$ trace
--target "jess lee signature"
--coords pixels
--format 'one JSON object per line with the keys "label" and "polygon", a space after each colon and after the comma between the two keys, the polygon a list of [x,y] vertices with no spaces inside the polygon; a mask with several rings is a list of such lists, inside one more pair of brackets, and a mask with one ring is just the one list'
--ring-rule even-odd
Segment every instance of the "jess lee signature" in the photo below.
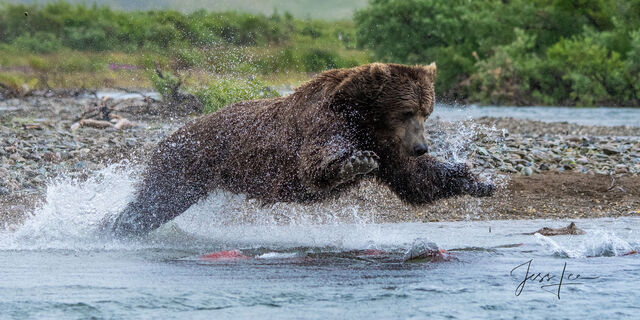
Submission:
{"label": "jess lee signature", "polygon": [[530,260],[517,266],[511,270],[510,275],[513,276],[515,271],[526,266],[526,271],[524,274],[523,280],[519,283],[515,290],[515,296],[519,296],[522,292],[528,282],[536,282],[543,285],[539,287],[545,291],[556,295],[559,300],[560,298],[561,289],[563,286],[580,285],[584,283],[577,281],[586,280],[591,280],[599,278],[597,277],[586,277],[579,274],[570,273],[566,276],[566,270],[567,264],[565,261],[562,271],[559,277],[550,273],[543,274],[542,272],[535,273],[531,271],[531,266],[533,259]]}

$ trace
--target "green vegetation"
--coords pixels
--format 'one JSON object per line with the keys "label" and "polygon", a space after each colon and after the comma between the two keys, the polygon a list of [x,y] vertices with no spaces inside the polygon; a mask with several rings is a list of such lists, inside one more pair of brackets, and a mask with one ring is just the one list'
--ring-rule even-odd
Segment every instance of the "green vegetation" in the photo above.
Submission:
{"label": "green vegetation", "polygon": [[[458,0],[372,0],[354,14],[354,21],[327,21],[296,18],[288,12],[275,10],[265,15],[266,6],[277,7],[276,2],[269,0],[253,7],[243,0],[215,2],[218,9],[239,9],[264,13],[189,11],[205,4],[199,0],[182,0],[180,10],[121,11],[111,8],[57,1],[36,5],[24,0],[0,4],[0,90],[19,96],[35,88],[80,87],[158,87],[158,79],[153,79],[155,64],[182,80],[181,88],[205,101],[206,108],[214,110],[238,96],[252,98],[271,95],[264,86],[299,84],[314,73],[333,68],[351,67],[375,60],[411,64],[425,64],[435,61],[438,65],[437,90],[441,100],[489,104],[594,106],[599,105],[640,106],[640,0],[492,0],[480,1]],[[177,8],[179,3],[169,0],[159,3],[112,0],[104,3],[126,10],[142,9]],[[301,1],[296,4],[288,0],[292,9],[302,4],[308,9],[330,12],[328,6],[337,1]],[[352,0],[340,7],[361,8],[366,0]]]}
{"label": "green vegetation", "polygon": [[279,97],[278,93],[267,86],[265,82],[255,79],[238,80],[236,79],[213,79],[204,85],[190,90],[204,105],[204,112],[207,113],[213,112],[229,104],[245,100],[249,100],[266,98]]}
{"label": "green vegetation", "polygon": [[[136,0],[66,0],[72,3],[106,5],[113,9],[131,11],[166,10],[177,10],[183,12],[190,12],[205,8],[211,11],[234,11],[270,15],[275,11],[284,12],[289,12],[297,18],[307,18],[329,20],[346,20],[351,19],[354,9],[365,7],[367,0],[248,0],[160,0],[150,0],[146,1]],[[27,4],[55,2],[60,0],[4,0],[9,3],[20,4]]]}
{"label": "green vegetation", "polygon": [[478,1],[456,0],[371,0],[368,7],[355,13],[359,47],[372,49],[377,59],[402,63],[421,64],[437,61],[438,67],[438,91],[448,100],[467,100],[490,104],[545,105],[577,105],[584,106],[603,105],[640,106],[640,0],[496,0]]}
{"label": "green vegetation", "polygon": [[332,68],[350,67],[369,62],[369,55],[366,51],[356,50],[355,27],[351,21],[296,20],[291,14],[275,12],[269,16],[235,12],[210,12],[199,10],[186,14],[176,11],[117,11],[109,8],[62,2],[40,5],[0,4],[0,71],[24,80],[37,79],[36,87],[149,87],[154,63],[158,63],[163,70],[170,70],[184,80],[186,89],[214,78],[245,78],[253,76],[282,80],[284,76],[273,76],[279,74],[290,74],[292,78],[300,79],[299,73],[313,73]]}

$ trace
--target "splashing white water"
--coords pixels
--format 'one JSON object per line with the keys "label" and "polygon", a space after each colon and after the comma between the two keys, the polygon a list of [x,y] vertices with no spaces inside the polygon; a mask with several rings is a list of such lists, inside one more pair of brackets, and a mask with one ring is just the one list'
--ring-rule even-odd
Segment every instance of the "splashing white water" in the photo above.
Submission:
{"label": "splashing white water", "polygon": [[[470,117],[465,120],[445,121],[438,119],[429,120],[425,125],[425,127],[430,145],[430,155],[443,162],[464,163],[468,163],[472,164],[478,161],[476,158],[480,152],[501,154],[506,151],[505,138],[506,133],[504,129],[499,130],[494,126],[491,127],[474,122]],[[509,177],[503,174],[499,174],[497,170],[491,169],[487,170],[477,166],[473,171],[480,176],[481,180],[493,183],[499,187],[505,187],[509,181]]]}
{"label": "splashing white water", "polygon": [[45,202],[30,215],[23,224],[16,226],[12,232],[0,233],[0,248],[31,248],[35,249],[50,248],[67,248],[84,247],[88,245],[87,241],[100,246],[104,245],[97,241],[96,232],[98,224],[104,216],[116,213],[123,209],[133,193],[135,167],[130,167],[124,164],[113,165],[99,171],[84,182],[64,177],[51,182],[47,188]]}
{"label": "splashing white water", "polygon": [[582,238],[581,242],[571,247],[570,245],[562,246],[549,237],[536,233],[536,241],[548,251],[555,255],[562,257],[573,258],[621,256],[627,255],[634,251],[634,247],[628,242],[612,233],[600,231],[595,231],[587,237]]}
{"label": "splashing white water", "polygon": [[254,246],[270,245],[277,246],[288,245],[367,247],[370,241],[380,237],[378,229],[370,226],[375,220],[369,209],[363,208],[348,197],[311,205],[278,203],[270,206],[262,206],[259,202],[226,192],[216,192],[193,206],[182,215],[145,238],[134,241],[102,238],[99,231],[100,223],[105,217],[118,214],[133,197],[137,175],[143,168],[122,163],[102,169],[85,181],[80,181],[68,178],[61,178],[48,185],[45,201],[21,224],[0,233],[0,249],[40,250],[49,249],[89,250],[96,249],[133,249],[158,246],[167,247],[190,247],[215,244],[232,244]]}

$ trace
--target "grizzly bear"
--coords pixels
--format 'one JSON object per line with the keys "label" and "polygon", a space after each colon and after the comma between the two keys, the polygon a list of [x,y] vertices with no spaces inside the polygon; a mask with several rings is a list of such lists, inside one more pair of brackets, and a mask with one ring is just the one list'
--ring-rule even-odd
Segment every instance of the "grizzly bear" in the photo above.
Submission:
{"label": "grizzly bear", "polygon": [[308,203],[339,194],[369,175],[389,187],[399,198],[408,203],[418,205],[457,195],[488,196],[494,191],[494,185],[478,181],[466,165],[440,162],[428,155],[424,124],[434,107],[434,92],[435,64],[423,66],[374,63],[353,68],[326,71],[304,84],[287,97],[240,102],[199,118],[181,128],[160,143],[148,162],[134,199],[107,227],[117,236],[141,235],[158,227],[177,216],[216,188],[258,199],[265,204],[280,202],[297,202]]}

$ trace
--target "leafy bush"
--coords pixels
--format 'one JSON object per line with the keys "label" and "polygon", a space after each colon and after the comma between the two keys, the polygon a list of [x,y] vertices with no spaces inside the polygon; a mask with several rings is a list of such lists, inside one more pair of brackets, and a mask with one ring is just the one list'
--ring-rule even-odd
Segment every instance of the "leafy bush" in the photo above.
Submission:
{"label": "leafy bush", "polygon": [[229,104],[245,100],[268,98],[280,96],[277,92],[267,87],[264,82],[256,79],[236,80],[238,79],[216,79],[209,82],[207,85],[189,90],[193,94],[205,105],[204,113],[214,112],[223,107]]}
{"label": "leafy bush", "polygon": [[189,48],[181,47],[172,51],[172,56],[175,62],[174,69],[187,69],[195,67],[202,65],[205,59],[202,53],[198,49],[194,48]]}
{"label": "leafy bush", "polygon": [[639,29],[631,33],[630,48],[626,55],[625,66],[628,73],[628,81],[631,85],[632,89],[629,99],[634,100],[636,105],[640,104],[640,29]]}
{"label": "leafy bush", "polygon": [[507,1],[496,0],[478,1],[456,0],[447,1],[431,0],[371,0],[366,8],[355,14],[359,47],[371,48],[378,60],[415,64],[426,64],[436,60],[438,64],[437,86],[439,94],[446,98],[465,99],[497,104],[639,105],[638,96],[639,78],[630,70],[637,70],[638,55],[634,50],[638,45],[633,35],[640,29],[640,0],[546,1],[515,0]]}
{"label": "leafy bush", "polygon": [[34,88],[35,88],[38,83],[38,79],[32,78],[28,78],[24,76],[12,74],[4,73],[0,73],[0,89],[8,90],[8,94],[15,96],[22,96],[24,95]]}
{"label": "leafy bush", "polygon": [[487,59],[477,61],[475,67],[477,71],[471,78],[471,88],[469,94],[473,100],[493,104],[515,103],[517,105],[527,105],[535,101],[531,95],[535,96],[540,74],[541,61],[536,55],[530,52],[535,43],[535,37],[527,34],[518,28],[515,32],[518,37],[510,44],[497,47],[493,55]]}
{"label": "leafy bush", "polygon": [[334,53],[327,50],[319,49],[314,48],[303,54],[302,59],[303,66],[305,71],[310,72],[318,72],[330,69],[338,68],[338,56]]}
{"label": "leafy bush", "polygon": [[151,76],[151,82],[154,90],[161,94],[165,101],[166,99],[174,94],[175,89],[179,88],[180,84],[180,79],[171,73],[169,72],[165,72],[160,76],[154,72]]}
{"label": "leafy bush", "polygon": [[606,48],[594,43],[591,38],[576,38],[569,40],[565,39],[555,44],[547,50],[547,57],[550,68],[557,74],[562,74],[562,81],[557,84],[565,87],[570,99],[574,101],[577,105],[588,106],[611,103],[613,99],[622,98],[620,89],[625,87],[624,80],[625,66],[618,53],[610,51]]}
{"label": "leafy bush", "polygon": [[62,46],[61,42],[56,38],[54,34],[43,32],[38,32],[33,35],[25,34],[21,35],[13,40],[13,45],[19,48],[28,52],[39,53],[50,53],[59,50]]}
{"label": "leafy bush", "polygon": [[84,50],[103,51],[109,49],[109,45],[110,39],[108,39],[106,31],[104,29],[97,27],[74,27],[65,27],[65,45],[70,48],[80,50]]}

